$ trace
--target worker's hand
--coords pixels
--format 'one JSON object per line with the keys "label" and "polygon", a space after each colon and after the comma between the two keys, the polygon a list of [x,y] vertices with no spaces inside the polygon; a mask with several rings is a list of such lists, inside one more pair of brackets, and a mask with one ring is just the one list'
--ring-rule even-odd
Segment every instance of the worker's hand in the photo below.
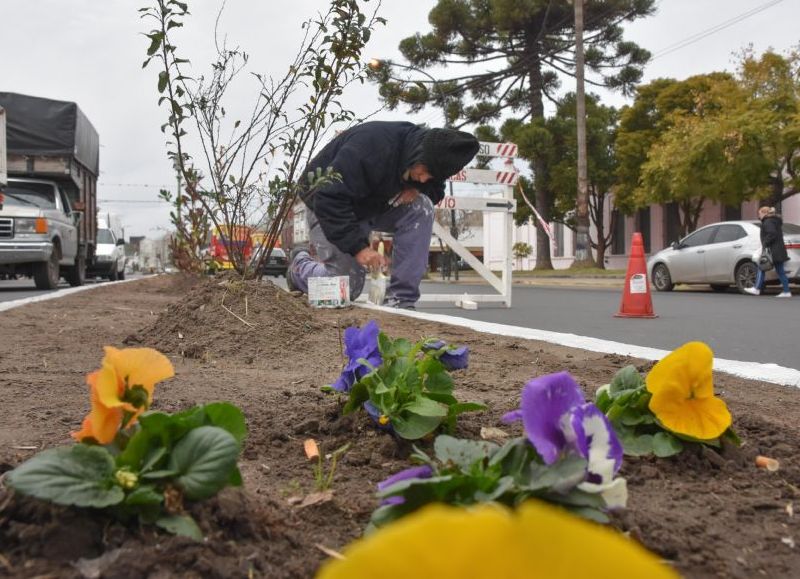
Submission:
{"label": "worker's hand", "polygon": [[356,254],[355,258],[359,265],[372,271],[383,271],[388,265],[389,261],[385,256],[381,255],[370,247],[366,247]]}
{"label": "worker's hand", "polygon": [[420,194],[418,190],[413,188],[404,189],[394,200],[393,205],[394,206],[406,205],[412,203]]}

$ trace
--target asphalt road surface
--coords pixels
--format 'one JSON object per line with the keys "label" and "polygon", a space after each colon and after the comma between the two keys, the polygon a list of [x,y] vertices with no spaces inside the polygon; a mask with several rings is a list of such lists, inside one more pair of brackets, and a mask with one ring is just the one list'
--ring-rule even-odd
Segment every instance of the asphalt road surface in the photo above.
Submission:
{"label": "asphalt road surface", "polygon": [[[621,289],[515,286],[512,293],[512,308],[494,304],[479,304],[479,310],[463,310],[450,304],[431,302],[418,304],[417,310],[515,326],[575,334],[624,343],[670,350],[688,341],[698,340],[709,343],[718,358],[776,364],[800,370],[800,294],[788,299],[775,299],[774,294],[758,296],[741,295],[732,291],[723,294],[702,290],[695,291],[655,292],[652,298],[657,319],[633,319],[612,317],[620,308]],[[488,286],[478,286],[424,282],[421,293],[490,293]]]}
{"label": "asphalt road surface", "polygon": [[[653,299],[657,319],[629,319],[612,317],[620,307],[621,289],[524,286],[515,286],[512,295],[513,305],[510,309],[494,304],[479,304],[479,310],[464,310],[447,303],[420,303],[416,310],[516,326],[573,334],[637,345],[670,350],[688,341],[699,340],[709,343],[717,357],[735,360],[771,363],[800,370],[800,294],[788,299],[776,299],[774,295],[746,296],[731,291],[721,294],[704,290],[663,293],[654,292]],[[50,293],[36,290],[31,279],[0,281],[0,302]],[[488,286],[423,282],[422,293],[480,294],[493,292]],[[283,285],[283,278],[269,278],[273,282]],[[70,287],[62,281],[61,288]]]}

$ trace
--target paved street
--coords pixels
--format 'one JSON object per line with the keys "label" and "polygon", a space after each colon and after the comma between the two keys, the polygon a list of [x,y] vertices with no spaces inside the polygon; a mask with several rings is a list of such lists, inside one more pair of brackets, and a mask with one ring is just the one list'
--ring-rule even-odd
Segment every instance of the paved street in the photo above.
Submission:
{"label": "paved street", "polygon": [[[719,294],[705,290],[656,293],[652,296],[658,319],[626,319],[613,317],[620,307],[621,289],[515,286],[513,292],[513,307],[509,309],[495,304],[480,304],[477,311],[464,310],[448,304],[430,303],[419,306],[418,311],[435,313],[510,325],[574,334],[656,348],[671,349],[687,341],[700,340],[707,342],[720,358],[776,364],[800,370],[800,295],[789,299],[778,299],[771,296],[746,296],[734,293]],[[422,293],[490,293],[486,286],[424,282]]]}
{"label": "paved street", "polygon": [[[480,304],[477,311],[464,310],[445,303],[420,304],[418,311],[435,313],[484,321],[572,334],[656,348],[671,349],[687,341],[700,340],[708,342],[718,357],[735,360],[771,363],[800,370],[799,344],[800,340],[800,294],[789,300],[778,300],[771,295],[758,297],[744,296],[734,292],[719,295],[704,288],[653,294],[654,308],[659,317],[655,319],[625,319],[613,317],[620,305],[621,289],[605,287],[570,287],[576,280],[548,280],[544,283],[561,283],[560,287],[517,285],[513,291],[513,307],[509,309],[493,304]],[[49,293],[35,290],[32,280],[0,281],[0,302]],[[492,293],[487,286],[461,283],[451,284],[430,281],[423,283],[422,293]],[[282,286],[284,278],[268,278]],[[597,286],[616,282],[599,280]],[[70,287],[62,282],[62,288]]]}

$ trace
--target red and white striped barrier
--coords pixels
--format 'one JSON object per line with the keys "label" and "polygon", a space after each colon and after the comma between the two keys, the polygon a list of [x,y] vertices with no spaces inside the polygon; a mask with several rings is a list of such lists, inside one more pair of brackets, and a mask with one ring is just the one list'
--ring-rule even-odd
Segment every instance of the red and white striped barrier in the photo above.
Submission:
{"label": "red and white striped barrier", "polygon": [[448,181],[459,182],[464,182],[480,184],[499,184],[511,186],[516,185],[519,175],[517,171],[505,171],[490,169],[483,169],[465,168],[449,178]]}

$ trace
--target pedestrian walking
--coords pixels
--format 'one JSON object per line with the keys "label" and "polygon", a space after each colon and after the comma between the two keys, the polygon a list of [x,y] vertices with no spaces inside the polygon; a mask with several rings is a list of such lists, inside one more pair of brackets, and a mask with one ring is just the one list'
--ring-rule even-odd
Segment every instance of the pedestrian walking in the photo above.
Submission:
{"label": "pedestrian walking", "polygon": [[390,306],[413,309],[420,295],[419,286],[426,270],[434,217],[434,205],[443,198],[446,180],[465,166],[479,150],[478,140],[468,133],[451,129],[437,128],[430,129],[407,122],[372,121],[355,126],[334,138],[309,164],[305,173],[332,168],[338,176],[317,187],[302,190],[300,196],[305,205],[309,236],[309,247],[297,247],[292,250],[287,280],[290,289],[308,293],[308,278],[315,277],[349,276],[351,299],[357,298],[363,290],[367,270],[383,270],[389,261],[370,246],[370,231],[393,232],[392,267],[385,303]]}
{"label": "pedestrian walking", "polygon": [[[760,234],[762,254],[768,254],[782,285],[782,292],[776,297],[785,298],[791,297],[788,279],[785,272],[784,264],[789,258],[784,242],[782,228],[783,220],[773,207],[765,207],[759,208],[758,215],[762,223]],[[765,273],[759,267],[754,287],[744,289],[748,293],[754,295],[760,295],[765,279]]]}

